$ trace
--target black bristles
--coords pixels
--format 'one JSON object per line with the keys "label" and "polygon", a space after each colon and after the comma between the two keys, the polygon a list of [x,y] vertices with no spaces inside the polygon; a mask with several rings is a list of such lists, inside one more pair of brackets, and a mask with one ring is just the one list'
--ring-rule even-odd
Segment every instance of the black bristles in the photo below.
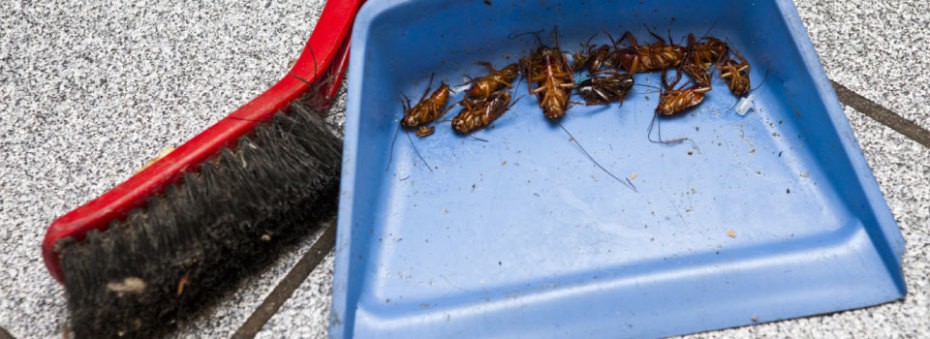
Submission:
{"label": "black bristles", "polygon": [[66,239],[58,243],[73,332],[78,338],[103,337],[153,337],[184,321],[228,291],[243,277],[258,270],[279,253],[277,248],[300,239],[320,220],[334,215],[337,200],[341,160],[341,141],[335,137],[318,115],[298,103],[293,103],[288,114],[278,114],[269,122],[261,124],[251,135],[241,138],[234,149],[228,149],[202,165],[199,171],[186,174],[182,182],[167,188],[163,194],[149,200],[144,208],[135,209],[123,220],[114,222],[103,232],[91,231],[82,242]]}

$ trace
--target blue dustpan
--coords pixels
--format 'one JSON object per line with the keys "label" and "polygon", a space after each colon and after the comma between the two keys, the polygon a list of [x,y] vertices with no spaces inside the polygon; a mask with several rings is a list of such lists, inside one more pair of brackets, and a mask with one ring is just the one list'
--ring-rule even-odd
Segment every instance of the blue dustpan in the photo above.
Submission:
{"label": "blue dustpan", "polygon": [[[358,15],[353,38],[331,332],[332,337],[418,338],[427,337],[655,337],[752,324],[868,306],[904,297],[905,286],[900,264],[904,241],[871,173],[791,1],[452,1],[370,1]],[[562,49],[574,50],[592,34],[606,30],[617,36],[628,30],[644,42],[652,42],[643,24],[679,39],[691,32],[725,38],[751,61],[753,109],[743,117],[731,109],[737,101],[718,78],[703,105],[680,118],[661,120],[664,139],[686,137],[693,141],[671,146],[651,143],[645,135],[657,102],[658,74],[637,74],[637,86],[622,106],[571,107],[562,123],[596,160],[619,177],[631,177],[639,192],[632,191],[595,167],[561,129],[546,121],[524,82],[515,87],[515,96],[527,96],[491,127],[470,137],[457,136],[445,122],[428,139],[395,135],[401,111],[400,94],[418,98],[432,75],[450,84],[462,84],[465,74],[482,74],[475,61],[489,61],[499,66],[516,61],[533,47],[533,36],[520,33],[545,29],[542,38],[551,45],[553,27],[557,25]]]}

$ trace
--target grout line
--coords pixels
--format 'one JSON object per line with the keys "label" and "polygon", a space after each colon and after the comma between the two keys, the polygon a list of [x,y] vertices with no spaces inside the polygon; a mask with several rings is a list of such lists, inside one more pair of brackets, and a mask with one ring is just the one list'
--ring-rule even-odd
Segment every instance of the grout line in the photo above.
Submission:
{"label": "grout line", "polygon": [[11,334],[2,327],[0,327],[0,339],[16,339]]}
{"label": "grout line", "polygon": [[323,223],[325,229],[320,237],[300,260],[277,285],[274,289],[233,335],[232,338],[253,338],[290,297],[315,268],[334,247],[336,231],[335,218]]}
{"label": "grout line", "polygon": [[831,80],[832,85],[842,103],[849,106],[875,120],[885,125],[930,149],[930,132],[913,122],[874,102],[838,83]]}

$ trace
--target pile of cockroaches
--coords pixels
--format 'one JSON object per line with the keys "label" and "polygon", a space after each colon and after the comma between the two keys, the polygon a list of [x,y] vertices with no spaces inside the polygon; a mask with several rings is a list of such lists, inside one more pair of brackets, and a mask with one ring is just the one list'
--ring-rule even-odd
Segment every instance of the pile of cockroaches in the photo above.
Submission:
{"label": "pile of cockroaches", "polygon": [[[622,103],[634,85],[633,73],[662,71],[662,84],[658,105],[655,110],[657,116],[674,116],[700,105],[711,88],[711,80],[716,70],[734,96],[743,97],[750,91],[749,63],[737,50],[718,38],[706,36],[699,39],[689,33],[686,46],[676,45],[670,36],[668,42],[650,30],[650,34],[657,41],[651,44],[641,45],[631,33],[627,32],[617,41],[607,32],[611,45],[590,45],[593,36],[572,55],[572,63],[568,62],[566,55],[558,44],[558,34],[555,30],[555,47],[544,45],[536,32],[539,46],[528,56],[499,70],[485,62],[479,63],[487,68],[489,74],[468,80],[470,87],[462,100],[457,103],[463,108],[452,120],[452,127],[457,133],[466,134],[487,127],[506,112],[515,103],[509,90],[519,75],[526,77],[529,93],[535,95],[545,117],[556,122],[561,119],[572,104],[570,98],[573,91],[577,92],[584,101],[583,105],[605,105],[615,102]],[[429,126],[455,106],[447,104],[453,90],[444,83],[430,95],[432,80],[418,102],[411,106],[410,100],[404,96],[402,126],[408,129],[416,129],[416,134],[421,137],[431,135],[436,128]],[[589,78],[575,84],[574,72],[587,71]],[[683,73],[691,79],[680,87],[676,87]],[[666,76],[669,69],[677,72],[674,80],[669,83]]]}

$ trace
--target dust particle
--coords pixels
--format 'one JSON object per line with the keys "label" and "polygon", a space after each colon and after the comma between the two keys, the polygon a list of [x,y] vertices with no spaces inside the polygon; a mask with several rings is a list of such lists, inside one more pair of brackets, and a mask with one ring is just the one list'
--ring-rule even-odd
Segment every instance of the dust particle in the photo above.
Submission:
{"label": "dust particle", "polygon": [[143,292],[146,286],[145,282],[141,278],[135,277],[128,277],[119,282],[110,282],[106,285],[108,290],[116,293],[121,296],[128,293],[139,294]]}
{"label": "dust particle", "polygon": [[632,172],[630,176],[629,177],[629,178],[631,181],[636,179],[638,176],[639,175],[635,172]]}
{"label": "dust particle", "polygon": [[170,146],[164,149],[152,159],[141,167],[134,173],[138,173],[144,170],[149,167],[175,150],[175,148]]}

